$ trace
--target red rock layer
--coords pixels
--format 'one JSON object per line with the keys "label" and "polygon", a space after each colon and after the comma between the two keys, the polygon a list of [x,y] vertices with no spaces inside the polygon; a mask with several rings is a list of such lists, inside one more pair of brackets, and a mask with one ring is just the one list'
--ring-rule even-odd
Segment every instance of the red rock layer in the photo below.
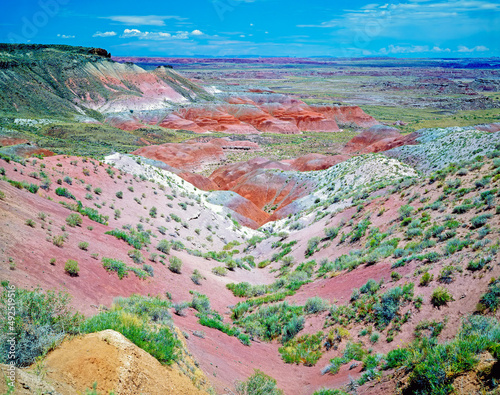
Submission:
{"label": "red rock layer", "polygon": [[318,154],[311,153],[304,156],[298,158],[290,162],[291,168],[298,171],[310,171],[323,170],[342,162],[350,158],[350,155],[339,155],[329,156]]}
{"label": "red rock layer", "polygon": [[175,168],[190,171],[202,169],[204,164],[219,162],[225,156],[221,147],[217,145],[208,143],[183,143],[179,144],[171,143],[160,145],[154,145],[141,148],[131,153],[142,156],[147,158],[161,161]]}
{"label": "red rock layer", "polygon": [[347,143],[343,151],[347,153],[352,153],[356,152],[361,153],[373,153],[385,151],[402,145],[406,145],[415,144],[418,136],[416,132],[403,136],[400,133],[398,129],[389,126],[381,125],[375,125],[356,136]]}

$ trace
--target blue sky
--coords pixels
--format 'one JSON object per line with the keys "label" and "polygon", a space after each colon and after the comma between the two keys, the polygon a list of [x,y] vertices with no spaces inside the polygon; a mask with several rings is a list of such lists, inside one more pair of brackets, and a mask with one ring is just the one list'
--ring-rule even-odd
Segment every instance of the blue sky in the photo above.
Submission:
{"label": "blue sky", "polygon": [[398,2],[311,0],[307,1],[289,0],[180,0],[173,1],[103,0],[64,0],[12,1],[3,1],[0,19],[0,42],[59,43],[107,48],[113,55],[132,56],[193,56],[197,55],[220,56],[254,55],[261,56],[335,56],[452,57],[483,57],[500,56],[500,0],[402,0]]}

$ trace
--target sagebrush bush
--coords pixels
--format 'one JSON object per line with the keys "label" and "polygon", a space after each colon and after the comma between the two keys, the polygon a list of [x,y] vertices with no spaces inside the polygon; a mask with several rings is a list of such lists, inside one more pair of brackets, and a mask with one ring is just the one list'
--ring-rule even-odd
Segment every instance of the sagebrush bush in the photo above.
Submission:
{"label": "sagebrush bush", "polygon": [[115,259],[103,257],[102,260],[103,267],[108,271],[112,271],[116,272],[119,278],[120,279],[124,279],[123,278],[128,276],[128,268],[124,262]]}
{"label": "sagebrush bush", "polygon": [[87,248],[88,250],[89,244],[88,242],[79,242],[78,247],[80,248],[78,249],[85,250],[86,252]]}
{"label": "sagebrush bush", "polygon": [[307,300],[304,306],[304,312],[307,314],[313,314],[325,311],[329,308],[329,302],[319,297],[312,297]]}
{"label": "sagebrush bush", "polygon": [[471,316],[463,321],[461,329],[454,340],[439,345],[435,337],[430,338],[425,337],[419,338],[406,348],[398,348],[389,352],[386,357],[386,364],[383,369],[390,369],[403,367],[409,375],[408,383],[405,387],[405,393],[427,395],[444,395],[454,392],[453,383],[455,378],[468,371],[472,371],[477,365],[480,359],[479,355],[486,350],[497,353],[500,336],[500,325],[496,319],[479,316]]}
{"label": "sagebrush bush", "polygon": [[132,259],[134,263],[138,264],[142,264],[143,263],[145,259],[140,250],[134,249],[128,251],[128,256]]}
{"label": "sagebrush bush", "polygon": [[66,261],[65,266],[64,268],[66,272],[72,276],[78,276],[80,269],[77,261],[70,259]]}
{"label": "sagebrush bush", "polygon": [[435,289],[434,290],[431,296],[431,302],[434,307],[440,307],[444,305],[448,305],[446,304],[454,299],[453,298],[450,292],[445,288],[440,286]]}
{"label": "sagebrush bush", "polygon": [[181,273],[182,266],[183,264],[181,259],[175,256],[171,256],[169,259],[169,263],[170,262],[168,267],[171,272],[179,274]]}
{"label": "sagebrush bush", "polygon": [[265,374],[259,370],[255,370],[253,375],[249,377],[245,382],[236,382],[236,391],[237,395],[283,395],[283,391],[277,388],[277,384],[276,380]]}
{"label": "sagebrush bush", "polygon": [[200,285],[201,285],[201,280],[205,278],[204,277],[198,270],[199,269],[195,269],[192,274],[191,279],[195,284]]}
{"label": "sagebrush bush", "polygon": [[157,250],[165,254],[169,254],[171,246],[170,242],[166,240],[161,240],[158,244],[156,248],[157,248]]}
{"label": "sagebrush bush", "polygon": [[217,266],[212,269],[212,271],[215,275],[222,276],[226,276],[228,271],[224,266]]}
{"label": "sagebrush bush", "polygon": [[[64,338],[66,334],[77,334],[79,326],[83,319],[82,315],[73,311],[70,303],[71,297],[65,293],[58,293],[51,291],[44,292],[40,289],[30,290],[18,289],[5,283],[0,298],[0,363],[14,362],[17,367],[24,367],[32,364],[39,356],[43,355],[59,344]],[[8,333],[14,333],[16,344],[16,351],[14,359],[8,359],[8,352],[10,345]],[[9,299],[14,299],[16,315],[13,322],[9,322],[9,310],[10,304]],[[13,331],[11,325],[15,326]]]}
{"label": "sagebrush bush", "polygon": [[66,223],[70,226],[72,227],[81,226],[82,222],[83,222],[82,218],[79,214],[75,213],[71,213],[66,219]]}
{"label": "sagebrush bush", "polygon": [[491,214],[483,214],[476,216],[471,219],[471,226],[474,230],[475,229],[479,228],[485,225],[492,216]]}
{"label": "sagebrush bush", "polygon": [[318,246],[321,241],[321,238],[319,237],[314,237],[310,239],[309,239],[307,244],[307,248],[305,252],[305,256],[306,258],[309,257],[315,253]]}
{"label": "sagebrush bush", "polygon": [[427,286],[433,279],[433,275],[427,272],[425,272],[422,276],[419,283],[421,287],[422,286]]}

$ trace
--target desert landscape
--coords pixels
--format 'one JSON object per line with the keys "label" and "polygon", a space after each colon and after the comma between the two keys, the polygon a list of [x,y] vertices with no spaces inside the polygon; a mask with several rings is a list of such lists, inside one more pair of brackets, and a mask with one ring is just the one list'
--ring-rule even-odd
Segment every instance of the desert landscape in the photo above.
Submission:
{"label": "desert landscape", "polygon": [[[0,392],[8,394],[182,394],[285,395],[498,394],[500,378],[500,251],[500,64],[499,57],[277,56],[147,56],[89,46],[19,43],[0,44],[0,328]],[[126,28],[122,36],[143,37],[161,34]],[[114,18],[129,27],[139,19]],[[206,34],[193,29],[187,40]],[[153,17],[152,27],[170,18]],[[93,37],[115,37],[110,31]]]}

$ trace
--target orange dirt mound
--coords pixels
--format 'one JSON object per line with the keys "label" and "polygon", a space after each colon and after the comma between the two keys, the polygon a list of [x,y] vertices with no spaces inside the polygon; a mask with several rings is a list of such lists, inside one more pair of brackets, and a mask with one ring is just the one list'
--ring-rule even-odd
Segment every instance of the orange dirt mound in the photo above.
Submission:
{"label": "orange dirt mound", "polygon": [[0,137],[0,147],[3,146],[11,146],[15,145],[28,143],[29,141],[25,139],[21,139],[8,137]]}
{"label": "orange dirt mound", "polygon": [[28,158],[35,155],[43,155],[44,157],[48,157],[56,155],[55,153],[49,150],[35,146],[25,145],[20,145],[14,148],[15,152],[15,154],[19,156],[24,158]]}
{"label": "orange dirt mound", "polygon": [[68,384],[78,392],[92,387],[93,383],[97,382],[98,391],[104,393],[111,391],[124,395],[143,394],[204,394],[204,392],[196,388],[188,378],[175,369],[161,365],[156,359],[132,343],[121,334],[112,330],[108,330],[91,334],[67,341],[50,353],[45,360],[47,371],[47,376],[49,380]]}

